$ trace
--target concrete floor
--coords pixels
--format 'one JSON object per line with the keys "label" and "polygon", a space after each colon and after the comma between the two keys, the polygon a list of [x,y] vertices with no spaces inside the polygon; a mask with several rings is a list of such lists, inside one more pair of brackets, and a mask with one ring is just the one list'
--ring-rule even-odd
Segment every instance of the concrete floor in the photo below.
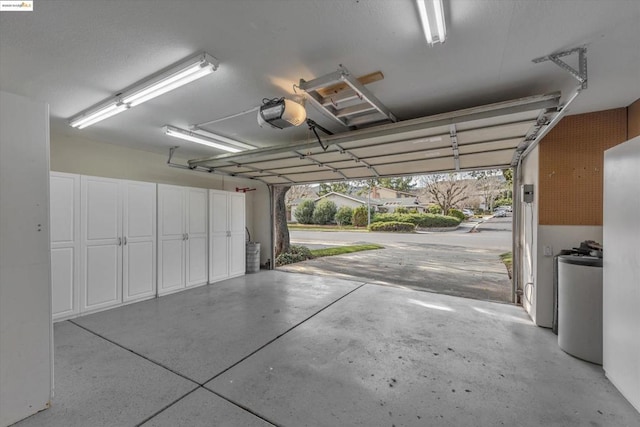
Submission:
{"label": "concrete floor", "polygon": [[558,349],[555,334],[534,326],[520,307],[323,277],[270,270],[60,323],[55,326],[55,372],[56,394],[52,408],[17,424],[21,426],[302,426],[640,426],[640,416],[606,379],[601,367],[573,358]]}

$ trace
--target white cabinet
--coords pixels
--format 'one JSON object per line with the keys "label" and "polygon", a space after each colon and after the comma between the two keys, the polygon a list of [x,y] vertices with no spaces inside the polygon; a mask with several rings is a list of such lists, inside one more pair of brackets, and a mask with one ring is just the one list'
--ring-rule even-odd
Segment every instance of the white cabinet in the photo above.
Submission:
{"label": "white cabinet", "polygon": [[143,182],[124,181],[122,185],[123,215],[122,229],[123,233],[123,244],[122,248],[123,254],[123,298],[124,302],[155,296],[156,292],[156,214],[157,210],[156,199],[156,184]]}
{"label": "white cabinet", "polygon": [[239,276],[245,274],[245,195],[241,193],[235,193],[216,190],[209,190],[209,284],[228,278]]}
{"label": "white cabinet", "polygon": [[49,220],[49,111],[48,106],[11,93],[0,92],[0,426],[9,425],[50,406],[52,396],[53,334],[51,323],[50,243]]}
{"label": "white cabinet", "polygon": [[85,176],[81,176],[81,225],[80,312],[92,311],[155,295],[155,286],[156,236],[155,232],[156,202],[155,184]]}
{"label": "white cabinet", "polygon": [[68,317],[79,313],[80,245],[80,175],[51,172],[50,177],[50,221],[52,296],[52,312],[54,320]]}
{"label": "white cabinet", "polygon": [[205,284],[207,280],[207,190],[204,189],[158,184],[158,294],[161,295],[177,291],[187,287]]}

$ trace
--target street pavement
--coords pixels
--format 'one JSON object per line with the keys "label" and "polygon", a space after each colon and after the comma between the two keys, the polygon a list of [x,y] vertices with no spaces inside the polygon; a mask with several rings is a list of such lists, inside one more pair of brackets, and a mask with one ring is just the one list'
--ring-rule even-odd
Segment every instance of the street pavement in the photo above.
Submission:
{"label": "street pavement", "polygon": [[380,243],[385,249],[320,258],[277,268],[282,270],[360,280],[390,286],[395,286],[484,300],[511,302],[511,283],[504,265],[499,258],[500,254],[511,250],[511,217],[503,218],[489,218],[482,222],[468,222],[455,231],[414,233],[371,233],[291,230],[291,244],[305,245],[311,249],[363,243]]}

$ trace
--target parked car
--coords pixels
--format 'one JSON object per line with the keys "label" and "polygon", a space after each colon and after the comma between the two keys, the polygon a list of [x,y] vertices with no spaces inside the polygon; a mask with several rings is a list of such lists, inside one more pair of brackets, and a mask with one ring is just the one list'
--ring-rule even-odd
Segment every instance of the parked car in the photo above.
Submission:
{"label": "parked car", "polygon": [[473,217],[475,215],[473,211],[469,209],[462,209],[463,214],[468,218]]}
{"label": "parked car", "polygon": [[508,213],[506,209],[500,209],[500,208],[495,210],[493,216],[496,217],[505,217],[509,214]]}

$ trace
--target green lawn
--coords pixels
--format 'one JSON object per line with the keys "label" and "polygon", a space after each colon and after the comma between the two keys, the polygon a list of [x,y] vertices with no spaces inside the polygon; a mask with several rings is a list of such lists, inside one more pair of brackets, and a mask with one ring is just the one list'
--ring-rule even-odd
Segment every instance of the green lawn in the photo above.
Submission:
{"label": "green lawn", "polygon": [[512,267],[513,262],[512,257],[512,252],[507,252],[500,255],[500,258],[505,265],[507,269],[509,277],[510,278],[512,278],[512,273],[513,265]]}
{"label": "green lawn", "polygon": [[340,231],[363,232],[368,232],[366,227],[345,226],[331,225],[317,225],[309,224],[311,225],[301,224],[288,224],[288,229],[291,230],[321,231]]}
{"label": "green lawn", "polygon": [[361,244],[359,245],[343,246],[320,249],[311,250],[311,252],[314,257],[321,257],[338,255],[357,252],[370,250],[383,249],[384,247],[380,245],[376,244]]}

